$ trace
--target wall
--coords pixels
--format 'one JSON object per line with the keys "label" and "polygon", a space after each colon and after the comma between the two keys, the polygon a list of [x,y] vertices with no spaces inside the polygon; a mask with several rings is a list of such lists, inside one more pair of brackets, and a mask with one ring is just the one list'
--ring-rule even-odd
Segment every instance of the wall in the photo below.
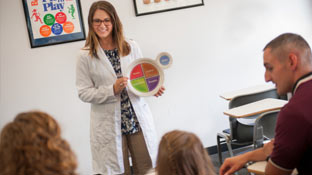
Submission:
{"label": "wall", "polygon": [[[154,60],[159,52],[168,51],[174,58],[172,68],[165,70],[165,82],[166,92],[162,98],[148,97],[147,100],[153,113],[159,137],[166,132],[173,129],[181,129],[191,131],[199,135],[205,146],[211,146],[216,144],[216,133],[228,127],[228,119],[222,113],[227,107],[227,102],[219,97],[221,93],[264,83],[262,60],[262,49],[266,43],[278,35],[285,32],[295,32],[301,34],[312,44],[312,3],[308,0],[253,0],[205,0],[205,6],[197,7],[144,16],[136,17],[132,0],[111,0],[117,9],[124,26],[127,37],[135,39],[140,45],[144,55]],[[75,63],[78,50],[84,45],[83,41],[31,49],[27,32],[22,4],[21,0],[7,1],[1,0],[0,5],[0,105],[0,129],[6,123],[12,120],[17,113],[33,109],[40,109],[53,115],[61,124],[63,136],[68,140],[76,153],[79,161],[79,173],[84,174],[91,174],[91,159],[89,141],[89,104],[82,103],[78,98],[75,86]],[[87,16],[89,7],[93,1],[81,0],[85,26],[87,26]]]}

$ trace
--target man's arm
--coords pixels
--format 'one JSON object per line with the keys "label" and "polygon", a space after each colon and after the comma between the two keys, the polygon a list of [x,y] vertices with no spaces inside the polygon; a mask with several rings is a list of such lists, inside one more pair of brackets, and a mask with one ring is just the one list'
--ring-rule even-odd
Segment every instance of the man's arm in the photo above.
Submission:
{"label": "man's arm", "polygon": [[245,164],[250,161],[259,161],[266,160],[267,157],[272,153],[274,140],[272,140],[272,141],[264,145],[263,147],[247,153],[233,157],[225,159],[225,160],[221,167],[220,168],[219,174],[221,175],[225,175],[232,174],[237,171],[244,167]]}

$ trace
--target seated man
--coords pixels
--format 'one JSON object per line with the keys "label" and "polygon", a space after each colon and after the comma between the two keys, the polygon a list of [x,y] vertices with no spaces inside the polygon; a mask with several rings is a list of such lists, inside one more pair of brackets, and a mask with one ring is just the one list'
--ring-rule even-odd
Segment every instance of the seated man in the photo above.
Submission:
{"label": "seated man", "polygon": [[262,148],[234,157],[226,159],[220,169],[220,174],[223,175],[231,174],[240,169],[249,161],[257,161],[269,159],[265,170],[265,174],[271,175],[282,175],[290,174],[295,167],[300,174],[312,174],[312,123],[312,62],[311,49],[307,42],[300,36],[296,34],[287,33],[279,36],[265,46],[263,59],[265,68],[265,79],[267,82],[271,81],[275,84],[279,95],[284,95],[291,91],[293,96],[289,101],[280,111],[277,122],[275,132],[275,140],[267,144]]}

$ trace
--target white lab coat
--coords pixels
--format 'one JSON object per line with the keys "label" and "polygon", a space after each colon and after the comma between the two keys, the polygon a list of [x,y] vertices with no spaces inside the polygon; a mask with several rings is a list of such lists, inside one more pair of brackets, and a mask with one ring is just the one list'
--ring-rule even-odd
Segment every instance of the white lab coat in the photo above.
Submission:
{"label": "white lab coat", "polygon": [[[95,174],[103,174],[107,175],[124,173],[122,150],[121,117],[120,95],[115,96],[113,90],[113,85],[117,78],[114,70],[110,62],[101,48],[99,48],[98,55],[100,59],[93,58],[89,55],[88,50],[81,50],[78,57],[76,71],[76,85],[78,90],[79,98],[85,102],[91,103],[90,136],[93,170]],[[158,143],[152,115],[147,103],[141,97],[137,96],[127,89],[131,101],[141,127],[149,154],[152,160],[153,167],[155,167],[156,156],[157,156]],[[124,77],[128,66],[134,59],[142,58],[141,50],[135,42],[131,40],[127,40],[131,48],[130,54],[120,59],[121,69]]]}

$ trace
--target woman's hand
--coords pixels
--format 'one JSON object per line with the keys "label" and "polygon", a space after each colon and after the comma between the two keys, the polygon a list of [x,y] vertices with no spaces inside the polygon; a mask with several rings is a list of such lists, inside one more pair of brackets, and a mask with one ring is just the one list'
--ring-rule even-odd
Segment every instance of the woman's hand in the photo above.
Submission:
{"label": "woman's hand", "polygon": [[159,90],[154,96],[157,97],[161,96],[164,92],[165,90],[166,89],[162,86]]}
{"label": "woman's hand", "polygon": [[122,78],[118,78],[114,84],[113,86],[114,90],[114,95],[116,95],[120,94],[122,90],[126,87],[128,82],[128,78],[126,77],[120,77]]}

